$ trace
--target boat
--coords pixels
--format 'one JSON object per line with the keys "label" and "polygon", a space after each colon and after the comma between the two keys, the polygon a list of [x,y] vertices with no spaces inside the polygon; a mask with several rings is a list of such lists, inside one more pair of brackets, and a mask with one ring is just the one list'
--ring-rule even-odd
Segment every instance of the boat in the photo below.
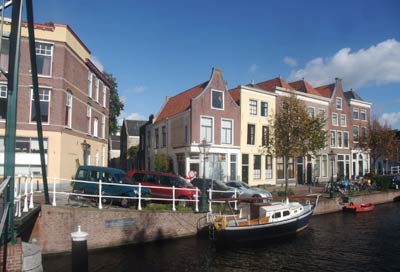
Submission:
{"label": "boat", "polygon": [[400,202],[400,195],[395,197],[393,199],[394,202]]}
{"label": "boat", "polygon": [[350,212],[365,212],[372,211],[374,208],[375,207],[374,204],[370,203],[356,204],[351,203],[348,205],[343,206],[343,211]]}
{"label": "boat", "polygon": [[250,203],[249,211],[247,215],[241,213],[234,215],[210,214],[209,237],[211,241],[236,243],[266,239],[272,239],[284,236],[289,236],[304,230],[308,227],[311,216],[318,201],[319,194],[314,205],[308,199],[305,205],[298,202],[291,202],[287,199],[281,202],[262,202]]}

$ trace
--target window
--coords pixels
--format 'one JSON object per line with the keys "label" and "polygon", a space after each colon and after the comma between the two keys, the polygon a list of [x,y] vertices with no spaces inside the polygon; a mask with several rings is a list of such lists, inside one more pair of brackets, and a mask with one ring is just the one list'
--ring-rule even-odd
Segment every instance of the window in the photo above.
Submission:
{"label": "window", "polygon": [[242,154],[242,178],[244,182],[248,183],[248,169],[249,159],[249,155],[247,154]]}
{"label": "window", "polygon": [[106,117],[103,113],[102,118],[102,138],[105,139],[106,139]]}
{"label": "window", "polygon": [[247,133],[247,144],[251,145],[255,145],[255,125],[253,124],[248,124]]}
{"label": "window", "polygon": [[[39,92],[40,110],[41,115],[40,118],[43,124],[44,123],[49,123],[50,102],[50,97],[51,93],[50,89],[43,88],[39,88]],[[36,122],[37,120],[37,116],[34,102],[33,89],[31,92],[31,122]]]}
{"label": "window", "polygon": [[262,100],[261,105],[261,116],[267,117],[268,115],[268,104],[267,102],[263,102]]}
{"label": "window", "polygon": [[294,177],[294,160],[293,158],[289,158],[288,163],[288,177],[289,179],[293,179]]}
{"label": "window", "polygon": [[340,97],[336,98],[336,109],[338,110],[342,110],[342,98],[338,98]]}
{"label": "window", "polygon": [[163,126],[162,129],[162,147],[166,147],[167,138],[166,127],[167,126]]}
{"label": "window", "polygon": [[67,126],[69,128],[73,127],[72,126],[72,94],[69,90],[66,94],[66,104],[65,121],[65,126]]}
{"label": "window", "polygon": [[159,128],[155,129],[155,144],[156,146],[154,147],[159,148],[159,129],[157,129]]}
{"label": "window", "polygon": [[277,178],[280,179],[284,179],[284,162],[283,157],[277,157]]}
{"label": "window", "polygon": [[249,105],[249,111],[250,109],[249,114],[252,115],[257,115],[257,101],[255,100],[250,100]]}
{"label": "window", "polygon": [[237,180],[237,170],[236,172],[237,164],[237,155],[235,154],[231,154],[230,157],[230,180]]}
{"label": "window", "polygon": [[354,142],[358,142],[359,134],[359,127],[357,126],[353,126],[353,140]]}
{"label": "window", "polygon": [[221,123],[221,144],[232,144],[232,121],[230,120],[222,120]]}
{"label": "window", "polygon": [[323,177],[327,177],[328,173],[328,156],[326,155],[322,155],[322,160],[321,175]]}
{"label": "window", "polygon": [[104,85],[102,89],[103,91],[103,98],[102,103],[103,101],[103,107],[106,107],[106,96],[107,90],[105,86]]}
{"label": "window", "polygon": [[37,71],[38,75],[43,75],[50,76],[51,74],[52,59],[53,51],[53,45],[51,44],[46,43],[36,42],[36,53]]}
{"label": "window", "polygon": [[345,114],[341,114],[341,125],[342,127],[346,127],[347,125],[347,119]]}
{"label": "window", "polygon": [[223,104],[224,99],[224,95],[222,91],[211,90],[212,108],[215,109],[223,109],[224,107],[224,102]]}
{"label": "window", "polygon": [[267,126],[263,126],[262,129],[262,145],[264,146],[268,146],[269,144],[269,127]]}
{"label": "window", "polygon": [[343,133],[340,131],[338,131],[337,134],[337,143],[339,148],[342,148],[343,146]]}
{"label": "window", "polygon": [[213,138],[213,119],[210,117],[201,117],[201,125],[200,136],[200,140],[201,142],[204,138],[209,143],[211,143]]}
{"label": "window", "polygon": [[272,177],[272,157],[271,155],[267,155],[265,158],[265,160],[266,166],[265,164],[266,170],[266,178],[268,179],[272,179],[273,175]]}
{"label": "window", "polygon": [[324,109],[320,109],[318,110],[320,117],[321,117],[325,119],[326,117],[326,110]]}
{"label": "window", "polygon": [[99,80],[96,76],[95,83],[95,99],[97,103],[99,100]]}
{"label": "window", "polygon": [[7,85],[0,85],[0,120],[2,120],[6,119],[7,115]]}
{"label": "window", "polygon": [[[15,143],[15,152],[20,153],[39,153],[40,151],[39,146],[39,142],[37,138],[36,138],[17,137]],[[44,152],[47,153],[48,145],[48,141],[45,137],[43,140],[43,144]]]}
{"label": "window", "polygon": [[308,113],[310,117],[315,117],[315,108],[313,107],[308,107]]}
{"label": "window", "polygon": [[361,127],[361,138],[364,139],[366,138],[367,134],[367,128],[365,127]]}
{"label": "window", "polygon": [[366,110],[361,110],[361,119],[362,121],[366,121],[367,119],[367,115],[366,117],[367,113],[366,115]]}
{"label": "window", "polygon": [[0,56],[0,66],[3,71],[8,71],[9,50],[9,40],[7,37],[3,37],[1,45]]}
{"label": "window", "polygon": [[253,170],[253,178],[256,180],[260,180],[261,178],[261,155],[254,155]]}
{"label": "window", "polygon": [[98,137],[98,119],[96,116],[93,121],[93,135],[94,137]]}
{"label": "window", "polygon": [[358,120],[359,118],[359,109],[358,108],[354,108],[353,111],[353,118],[354,120]]}
{"label": "window", "polygon": [[336,113],[332,113],[332,125],[334,126],[338,126],[338,114]]}
{"label": "window", "polygon": [[349,148],[349,132],[343,132],[343,147],[345,148]]}
{"label": "window", "polygon": [[89,71],[88,74],[88,97],[92,97],[92,80],[93,76],[92,72]]}
{"label": "window", "polygon": [[331,147],[335,147],[336,145],[336,131],[331,131]]}
{"label": "window", "polygon": [[87,129],[87,133],[90,134],[91,132],[91,106],[89,105],[87,105],[87,113],[86,117]]}

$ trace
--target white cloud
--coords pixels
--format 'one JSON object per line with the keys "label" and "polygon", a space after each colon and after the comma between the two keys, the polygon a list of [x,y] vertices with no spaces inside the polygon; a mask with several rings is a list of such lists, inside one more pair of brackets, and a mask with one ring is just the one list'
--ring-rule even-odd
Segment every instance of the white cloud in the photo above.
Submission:
{"label": "white cloud", "polygon": [[283,60],[284,63],[290,67],[292,67],[292,68],[297,66],[297,62],[294,58],[286,56],[285,56]]}
{"label": "white cloud", "polygon": [[104,66],[101,62],[97,57],[92,55],[90,58],[90,59],[95,65],[99,70],[103,72],[104,70]]}
{"label": "white cloud", "polygon": [[255,64],[252,64],[249,69],[248,72],[250,73],[254,73],[258,70],[259,66]]}
{"label": "white cloud", "polygon": [[118,124],[121,125],[122,125],[123,119],[136,120],[148,120],[148,117],[146,117],[139,113],[135,112],[131,113],[127,113],[123,111],[121,111],[119,116],[118,119]]}
{"label": "white cloud", "polygon": [[351,52],[351,48],[344,48],[340,50],[332,57],[323,58],[319,57],[309,61],[303,69],[296,70],[292,71],[289,80],[296,80],[304,78],[312,84],[318,86],[333,82],[335,77],[343,78],[343,84],[348,88],[358,88],[370,85],[378,85],[388,83],[396,83],[400,82],[400,43],[394,39],[389,39],[366,49],[361,49],[356,52]]}
{"label": "white cloud", "polygon": [[383,124],[387,123],[389,125],[393,128],[400,128],[400,112],[393,112],[391,113],[383,113],[381,117],[379,118],[381,123]]}

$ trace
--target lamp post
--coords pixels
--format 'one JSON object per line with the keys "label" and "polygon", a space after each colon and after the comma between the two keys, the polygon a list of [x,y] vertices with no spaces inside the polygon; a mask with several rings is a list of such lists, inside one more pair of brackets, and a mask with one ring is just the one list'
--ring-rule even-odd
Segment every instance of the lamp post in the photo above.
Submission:
{"label": "lamp post", "polygon": [[201,143],[199,145],[199,149],[201,154],[203,158],[203,182],[201,199],[200,212],[207,212],[207,195],[206,190],[205,171],[205,163],[206,157],[208,153],[211,146],[207,141],[206,139],[203,139]]}
{"label": "lamp post", "polygon": [[328,152],[329,159],[331,162],[331,179],[330,194],[330,198],[334,197],[333,196],[333,178],[334,164],[336,157],[336,152],[335,154],[333,150],[331,150],[329,154]]}

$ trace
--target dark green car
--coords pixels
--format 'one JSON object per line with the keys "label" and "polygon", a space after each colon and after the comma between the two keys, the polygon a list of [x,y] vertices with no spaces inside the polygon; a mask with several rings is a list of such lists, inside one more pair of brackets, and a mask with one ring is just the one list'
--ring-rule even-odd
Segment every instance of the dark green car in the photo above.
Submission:
{"label": "dark green car", "polygon": [[[123,186],[123,184],[128,184],[132,185],[131,179],[127,175],[125,171],[119,169],[113,168],[94,166],[80,166],[76,172],[74,184],[72,192],[75,193],[82,194],[95,195],[90,199],[98,200],[99,191],[99,181],[109,184],[102,184],[102,195],[105,196],[134,197],[139,197],[139,187]],[[103,197],[102,202],[106,204],[111,204],[116,202],[125,207],[131,206],[133,204],[137,204],[138,200],[134,200],[126,198],[117,198]],[[149,198],[151,191],[147,188],[141,188],[141,197],[144,199]],[[88,181],[86,182],[78,182],[80,181]],[[79,198],[83,198],[80,195]]]}

